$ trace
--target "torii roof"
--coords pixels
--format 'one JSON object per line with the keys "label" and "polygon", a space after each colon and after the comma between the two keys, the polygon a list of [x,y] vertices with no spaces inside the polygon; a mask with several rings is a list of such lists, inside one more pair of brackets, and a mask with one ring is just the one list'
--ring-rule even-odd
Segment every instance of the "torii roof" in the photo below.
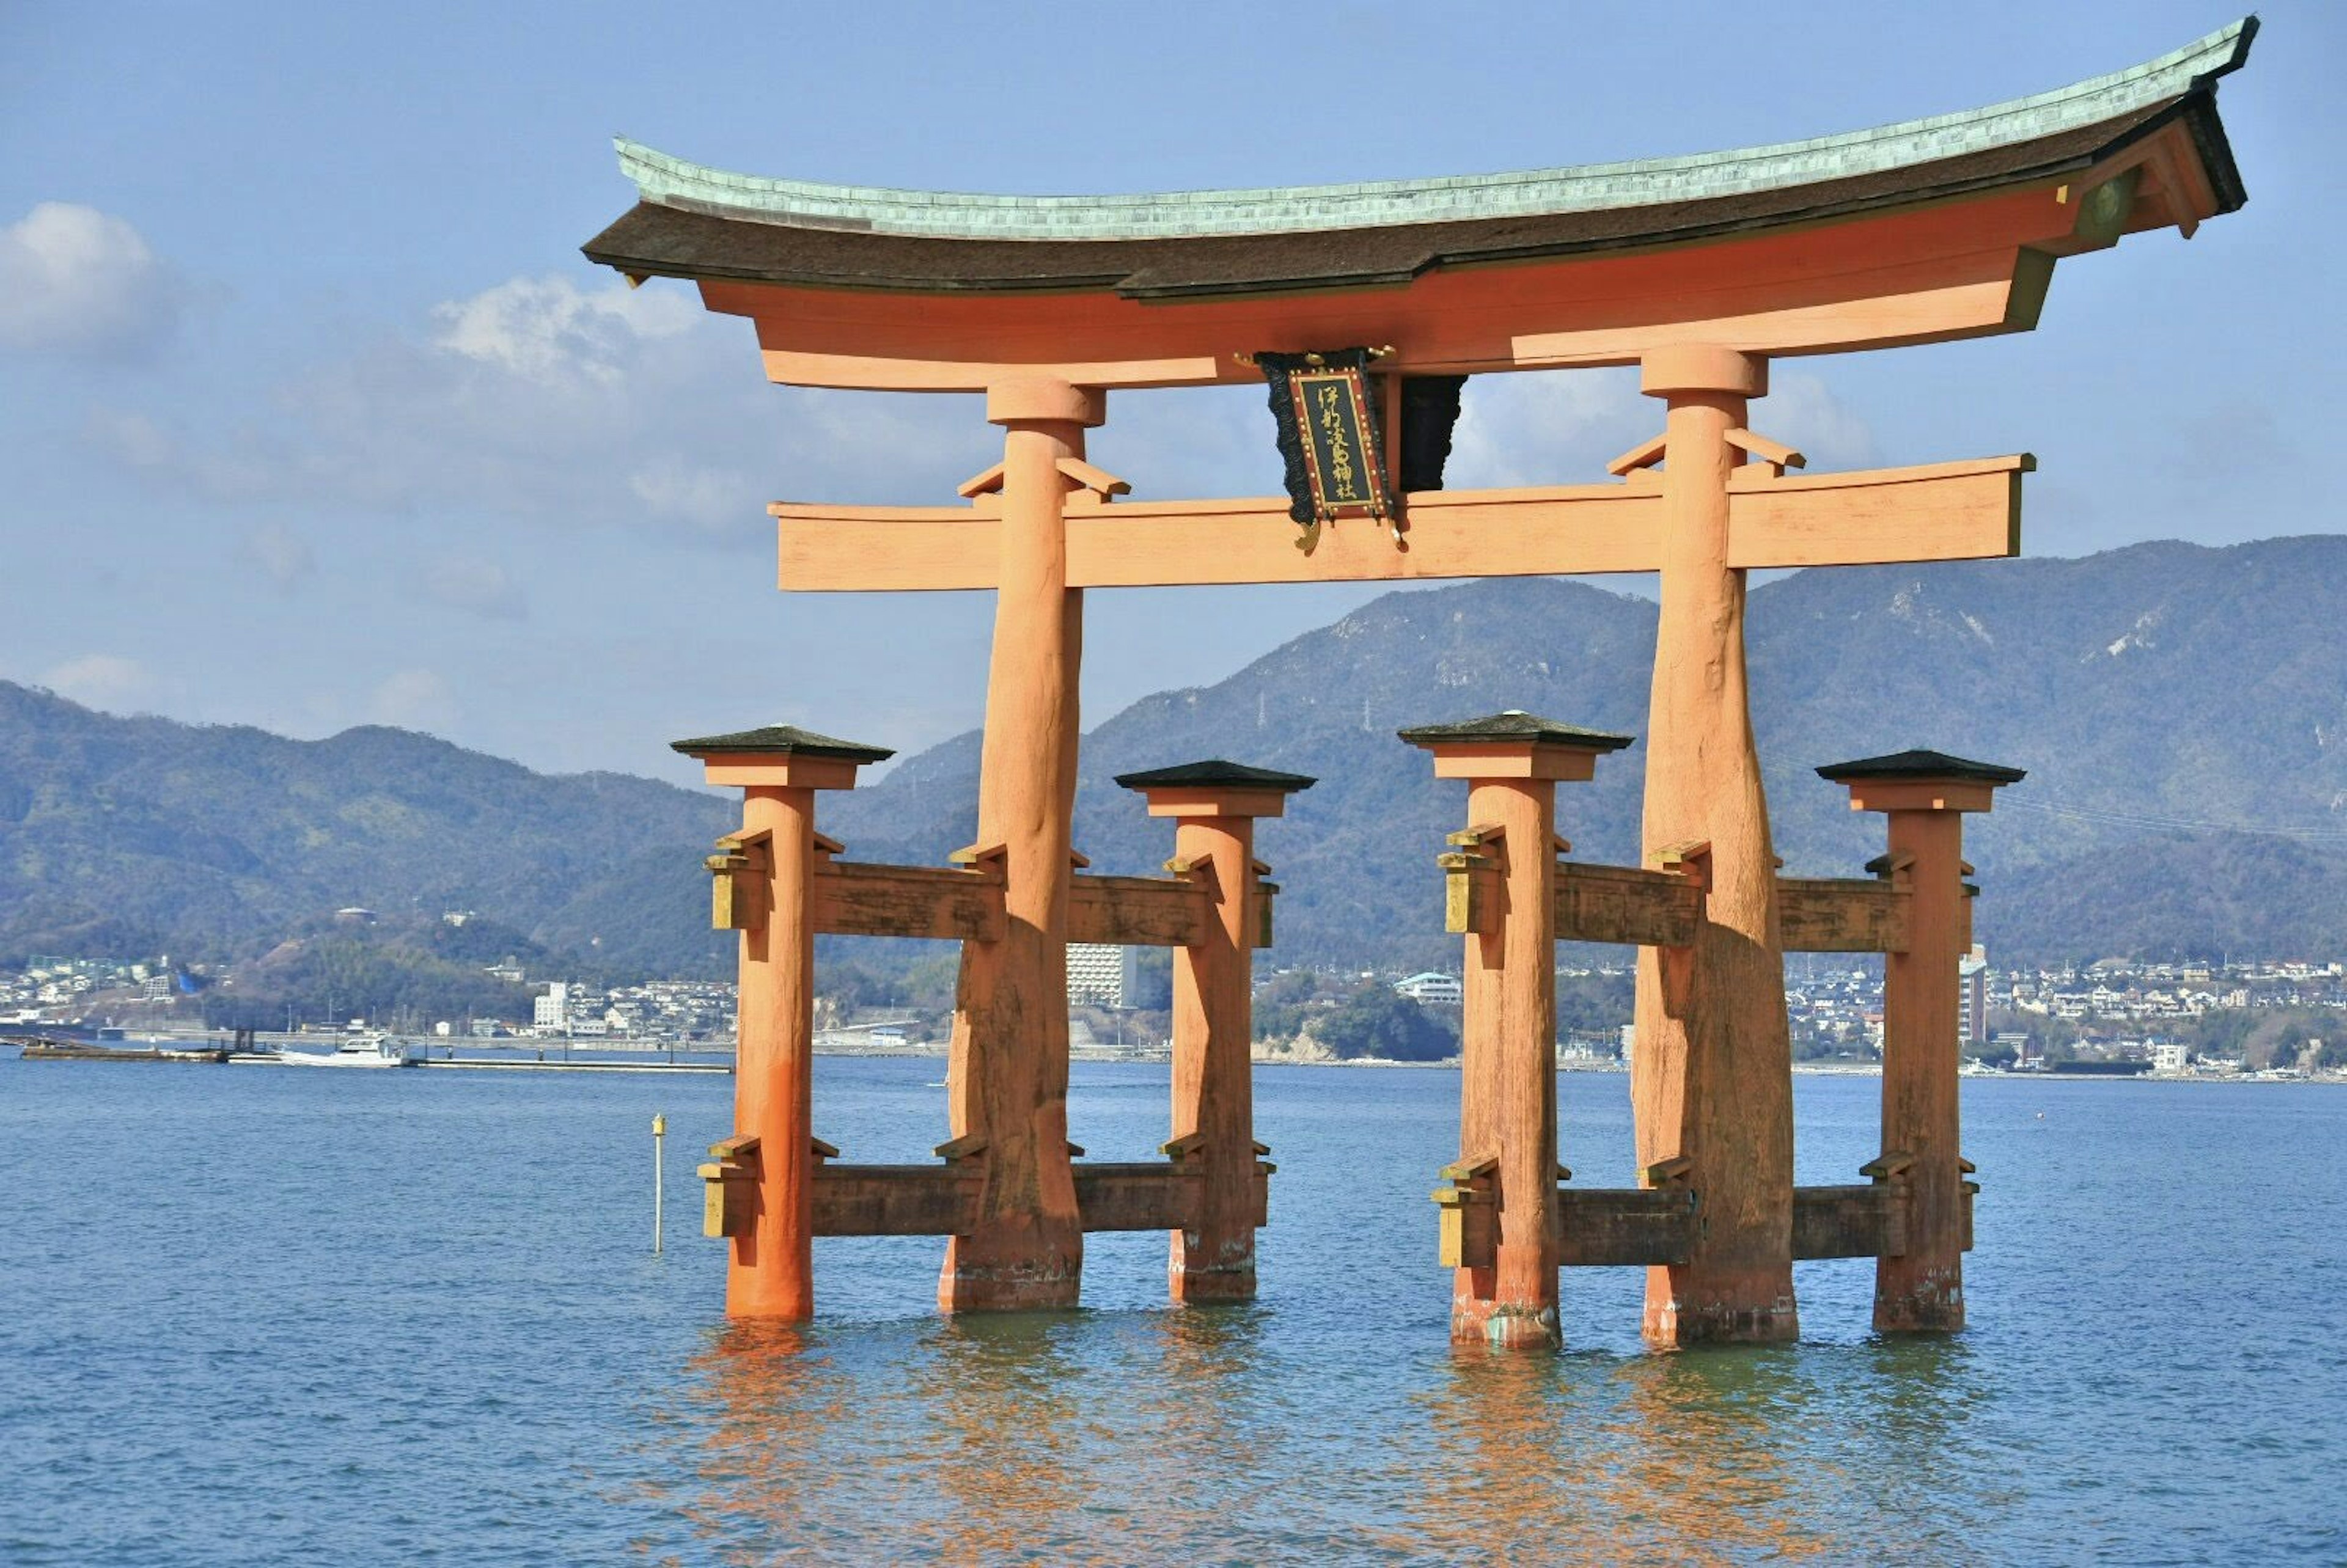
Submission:
{"label": "torii roof", "polygon": [[707,169],[621,138],[620,165],[639,188],[640,204],[583,248],[590,259],[631,275],[928,293],[1093,292],[1143,301],[1399,284],[1443,267],[1671,245],[1915,205],[2081,173],[2174,125],[2184,129],[2200,190],[2163,192],[2164,222],[2189,223],[2239,207],[2246,198],[2215,108],[2214,80],[2243,65],[2257,26],[2252,16],[2151,62],[2028,98],[1849,134],[1726,152],[1479,177],[1148,195],[1023,197],[900,190],[746,176]]}

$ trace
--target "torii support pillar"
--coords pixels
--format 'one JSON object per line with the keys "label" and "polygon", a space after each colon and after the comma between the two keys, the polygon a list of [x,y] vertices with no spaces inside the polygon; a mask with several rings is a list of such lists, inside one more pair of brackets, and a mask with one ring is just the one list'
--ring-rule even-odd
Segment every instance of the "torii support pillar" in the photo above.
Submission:
{"label": "torii support pillar", "polygon": [[1488,886],[1499,907],[1447,922],[1467,931],[1462,1018],[1460,1164],[1449,1173],[1496,1188],[1496,1248],[1491,1266],[1459,1266],[1454,1274],[1450,1338],[1503,1348],[1552,1348],[1559,1345],[1555,1013],[1556,782],[1590,780],[1597,755],[1630,745],[1632,738],[1574,728],[1513,711],[1469,723],[1403,730],[1399,737],[1433,753],[1436,777],[1467,780],[1469,827],[1452,838],[1469,858],[1496,865],[1489,880],[1457,879],[1469,895]]}
{"label": "torii support pillar", "polygon": [[1000,940],[964,943],[948,1077],[950,1129],[956,1140],[978,1139],[984,1173],[974,1230],[949,1239],[938,1294],[945,1311],[1008,1310],[1075,1306],[1081,1283],[1082,1235],[1067,1139],[1068,1011],[1065,952],[1079,725],[1081,590],[1068,588],[1065,502],[1082,468],[1084,431],[1104,421],[1103,395],[1058,380],[1007,380],[989,389],[988,420],[1006,428],[1003,462],[962,487],[973,498],[998,491],[1000,525],[997,604],[984,727],[978,815],[979,851],[1001,850],[1006,921]]}
{"label": "torii support pillar", "polygon": [[1960,962],[1969,945],[1961,814],[1990,810],[1994,790],[2024,778],[2024,771],[1924,750],[1819,767],[1819,775],[1850,788],[1852,809],[1887,813],[1891,868],[1908,878],[1912,904],[1907,949],[1885,955],[1881,1142],[1886,1167],[1903,1155],[1910,1195],[1902,1254],[1879,1258],[1872,1325],[1882,1332],[1952,1331],[1965,1327],[1963,1277],[1966,1194],[1960,1126]]}
{"label": "torii support pillar", "polygon": [[750,1185],[750,1202],[725,1205],[740,1218],[731,1223],[725,1307],[730,1317],[799,1320],[813,1315],[812,1266],[814,1137],[812,1126],[814,796],[816,790],[853,788],[858,766],[888,759],[894,753],[784,726],[675,742],[672,748],[702,762],[709,784],[743,790],[743,829],[719,842],[723,854],[712,859],[719,925],[741,929],[734,1127],[726,1172]]}
{"label": "torii support pillar", "polygon": [[1283,815],[1286,795],[1317,782],[1306,776],[1216,760],[1118,776],[1118,784],[1143,794],[1150,815],[1175,819],[1177,844],[1168,869],[1184,876],[1209,873],[1214,908],[1196,942],[1174,949],[1171,1143],[1181,1165],[1204,1173],[1194,1225],[1172,1232],[1168,1279],[1173,1300],[1191,1304],[1253,1300],[1256,1294],[1255,1241],[1259,1172],[1251,1116],[1252,952],[1266,907],[1259,865],[1253,856],[1255,819]]}
{"label": "torii support pillar", "polygon": [[1647,1169],[1685,1157],[1690,1184],[1700,1193],[1704,1221],[1684,1263],[1648,1269],[1643,1331],[1654,1345],[1791,1340],[1799,1332],[1791,1269],[1793,1145],[1789,1042],[1776,900],[1776,865],[1747,701],[1745,643],[1746,571],[1729,565],[1729,485],[1747,451],[1781,451],[1745,429],[1747,399],[1767,393],[1766,361],[1720,347],[1676,346],[1650,351],[1642,363],[1642,390],[1667,403],[1662,458],[1661,602],[1647,745],[1643,838],[1648,861],[1678,845],[1709,845],[1708,911],[1684,961],[1645,948],[1638,963],[1633,1084],[1639,1164]]}

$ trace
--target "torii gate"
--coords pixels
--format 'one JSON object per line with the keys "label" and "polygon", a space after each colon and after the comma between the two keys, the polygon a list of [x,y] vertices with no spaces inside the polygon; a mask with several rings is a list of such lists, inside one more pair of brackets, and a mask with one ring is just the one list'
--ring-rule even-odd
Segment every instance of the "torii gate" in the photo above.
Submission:
{"label": "torii gate", "polygon": [[[641,200],[584,250],[631,279],[692,279],[710,309],[751,319],[771,380],[805,386],[986,394],[988,420],[1005,428],[1003,461],[960,487],[965,505],[913,508],[778,503],[781,587],[793,591],[994,589],[999,601],[985,720],[978,845],[1000,881],[1006,935],[966,946],[949,1083],[955,1146],[987,1148],[983,1198],[949,1248],[939,1299],[949,1309],[1066,1306],[1077,1296],[1082,1237],[1065,1135],[1066,980],[1083,589],[1095,587],[1659,571],[1662,584],[1643,826],[1647,855],[1692,840],[1710,846],[1706,910],[1667,998],[1656,949],[1641,951],[1634,1091],[1641,1164],[1691,1172],[1706,1219],[1683,1262],[1650,1275],[1647,1332],[1661,1342],[1791,1337],[1790,1083],[1775,862],[1745,690],[1744,586],[1750,569],[1997,558],[2017,553],[2021,456],[1800,477],[1801,456],[1749,427],[1772,358],[1940,342],[2033,328],[2055,262],[2149,229],[2192,229],[2246,200],[2216,110],[2215,80],[2244,63],[2253,18],[2134,68],[2019,101],[1838,138],[1711,155],[1476,179],[1128,197],[1017,198],[874,190],[719,173],[622,140],[619,155]],[[1294,500],[1122,501],[1130,486],[1084,461],[1084,432],[1104,422],[1109,391],[1259,381],[1259,357],[1374,348],[1375,433],[1391,505],[1297,540]],[[1612,464],[1613,483],[1477,491],[1439,489],[1448,421],[1414,413],[1437,377],[1632,364],[1666,411],[1661,434]]]}

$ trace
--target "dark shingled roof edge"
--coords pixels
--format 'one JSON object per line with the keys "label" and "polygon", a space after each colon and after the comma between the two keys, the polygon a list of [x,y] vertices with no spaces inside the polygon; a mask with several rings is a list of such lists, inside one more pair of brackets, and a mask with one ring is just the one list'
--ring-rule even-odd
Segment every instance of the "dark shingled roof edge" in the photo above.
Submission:
{"label": "dark shingled roof edge", "polygon": [[1206,298],[1303,288],[1392,287],[1441,266],[1550,258],[1678,244],[1931,202],[2081,171],[2183,117],[2224,213],[2247,200],[2209,84],[2169,101],[2083,127],[1914,166],[1720,197],[1558,213],[1358,229],[1189,237],[1071,241],[937,238],[758,221],[642,200],[581,249],[589,260],[632,275],[770,282],[819,288],[948,293],[1111,292],[1133,299]]}
{"label": "dark shingled roof edge", "polygon": [[1291,792],[1310,788],[1318,781],[1314,776],[1261,768],[1218,759],[1214,759],[1116,775],[1113,780],[1119,786],[1135,790],[1161,787],[1192,786],[1271,789]]}
{"label": "dark shingled roof edge", "polygon": [[2002,784],[2016,784],[2027,776],[2025,770],[1967,759],[1927,749],[1915,749],[1818,767],[1819,776],[1836,783],[1869,780],[1958,780]]}
{"label": "dark shingled roof edge", "polygon": [[1415,746],[1447,742],[1499,741],[1520,740],[1600,752],[1618,751],[1635,743],[1635,737],[1563,723],[1512,710],[1484,717],[1450,723],[1409,727],[1397,732],[1398,738]]}
{"label": "dark shingled roof edge", "polygon": [[790,725],[774,725],[745,731],[671,742],[672,750],[694,757],[709,753],[796,755],[875,764],[895,755],[894,749],[876,747],[825,735]]}

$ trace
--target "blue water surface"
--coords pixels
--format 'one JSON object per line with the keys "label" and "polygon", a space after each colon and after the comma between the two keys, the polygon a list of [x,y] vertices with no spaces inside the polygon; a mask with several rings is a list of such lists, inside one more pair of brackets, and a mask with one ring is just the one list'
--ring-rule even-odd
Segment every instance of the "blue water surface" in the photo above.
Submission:
{"label": "blue water surface", "polygon": [[[1967,1334],[1909,1342],[1869,1334],[1870,1263],[1803,1264],[1799,1346],[1661,1355],[1640,1348],[1635,1271],[1568,1271],[1561,1356],[1452,1349],[1428,1190],[1456,1147],[1456,1073],[1358,1068],[1258,1068],[1258,1130],[1279,1163],[1255,1307],[1168,1309],[1161,1235],[1089,1237],[1082,1311],[948,1321],[933,1310],[939,1242],[890,1237],[818,1242],[819,1322],[799,1332],[727,1327],[718,1244],[699,1237],[694,1161],[730,1127],[729,1078],[108,1065],[0,1061],[0,1562],[28,1564],[1040,1562],[2333,1563],[2346,1560],[2347,1092],[2329,1087],[1966,1081],[1966,1149],[1982,1171]],[[828,1058],[817,1063],[817,1130],[857,1161],[924,1160],[946,1131],[939,1061]],[[1166,1132],[1164,1067],[1078,1064],[1071,1130],[1096,1160],[1149,1158]],[[1875,1080],[1799,1081],[1799,1180],[1848,1182],[1877,1145]],[[1581,1184],[1629,1184],[1627,1080],[1567,1075],[1563,1154]],[[669,1115],[667,1252],[651,1254],[652,1112]]]}

